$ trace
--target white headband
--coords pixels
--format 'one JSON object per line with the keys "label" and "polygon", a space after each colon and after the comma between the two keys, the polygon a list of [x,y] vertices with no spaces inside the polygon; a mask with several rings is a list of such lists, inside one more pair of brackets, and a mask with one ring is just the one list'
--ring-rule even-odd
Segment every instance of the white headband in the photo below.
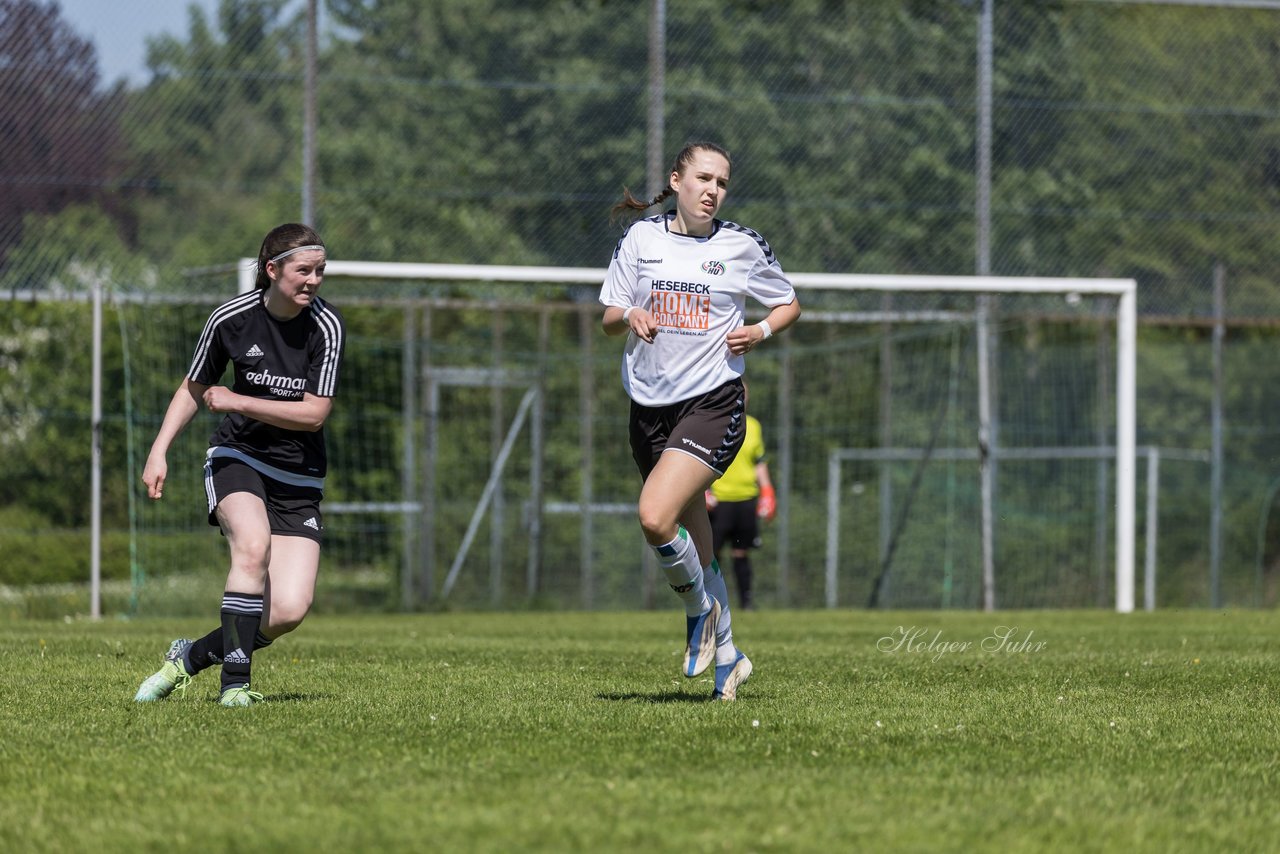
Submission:
{"label": "white headband", "polygon": [[325,247],[321,245],[304,245],[286,251],[268,260],[268,263],[278,262],[283,259],[296,253],[312,250],[316,250],[325,251]]}

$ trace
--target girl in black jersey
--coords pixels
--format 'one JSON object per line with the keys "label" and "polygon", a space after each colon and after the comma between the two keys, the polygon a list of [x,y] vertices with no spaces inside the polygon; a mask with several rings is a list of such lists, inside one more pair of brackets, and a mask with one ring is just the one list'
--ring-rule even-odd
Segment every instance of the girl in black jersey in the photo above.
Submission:
{"label": "girl in black jersey", "polygon": [[[263,697],[250,689],[252,653],[300,625],[312,602],[319,562],[322,519],[320,505],[327,463],[322,427],[330,414],[344,348],[344,325],[335,309],[317,296],[324,274],[327,252],[318,234],[305,224],[284,224],[267,233],[259,251],[256,290],[229,300],[212,313],[197,343],[192,365],[171,401],[144,468],[143,480],[152,499],[161,499],[167,475],[167,450],[203,404],[212,412],[225,415],[211,439],[204,467],[210,524],[219,525],[230,547],[231,562],[221,606],[221,624],[199,640],[177,639],[171,644],[161,669],[142,683],[134,700],[155,701],[188,684],[192,676],[215,663],[222,663],[221,705],[248,707]],[[219,384],[228,363],[234,368],[231,389]]]}

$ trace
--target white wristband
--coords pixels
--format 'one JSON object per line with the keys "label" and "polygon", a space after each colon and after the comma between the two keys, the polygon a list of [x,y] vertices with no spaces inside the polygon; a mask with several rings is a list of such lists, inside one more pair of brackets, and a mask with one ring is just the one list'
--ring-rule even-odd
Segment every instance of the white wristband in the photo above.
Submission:
{"label": "white wristband", "polygon": [[629,323],[629,317],[630,313],[638,307],[633,305],[625,309],[623,313],[622,317],[624,321]]}
{"label": "white wristband", "polygon": [[773,333],[770,325],[767,320],[762,320],[757,325],[763,331],[763,336],[761,340],[768,339]]}

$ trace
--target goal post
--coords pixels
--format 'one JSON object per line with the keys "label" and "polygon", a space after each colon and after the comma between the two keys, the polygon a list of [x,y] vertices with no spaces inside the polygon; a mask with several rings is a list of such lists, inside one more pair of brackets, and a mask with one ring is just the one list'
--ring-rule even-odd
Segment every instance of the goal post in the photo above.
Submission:
{"label": "goal post", "polygon": [[[1116,336],[1116,438],[1115,611],[1129,614],[1135,607],[1136,440],[1136,383],[1137,285],[1134,279],[1099,279],[1020,277],[973,277],[797,273],[790,276],[798,291],[807,288],[826,290],[869,290],[890,292],[1060,295],[1064,296],[1093,294],[1117,297]],[[984,532],[990,529],[991,506],[983,501]]]}

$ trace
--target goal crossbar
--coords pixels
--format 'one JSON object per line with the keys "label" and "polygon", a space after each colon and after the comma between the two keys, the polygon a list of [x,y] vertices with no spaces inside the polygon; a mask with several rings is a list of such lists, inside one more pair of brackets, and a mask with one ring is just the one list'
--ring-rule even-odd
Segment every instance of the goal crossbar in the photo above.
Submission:
{"label": "goal crossbar", "polygon": [[[788,273],[797,289],[898,291],[903,292],[950,292],[1028,294],[1101,294],[1121,296],[1137,289],[1133,279],[1049,277],[945,276],[885,274]],[[505,265],[490,265],[329,260],[326,265],[326,275],[388,279],[439,281],[479,281],[497,284],[544,283],[602,283],[607,273],[605,268]],[[241,291],[252,290],[257,264],[253,259],[241,259],[237,266]]]}

